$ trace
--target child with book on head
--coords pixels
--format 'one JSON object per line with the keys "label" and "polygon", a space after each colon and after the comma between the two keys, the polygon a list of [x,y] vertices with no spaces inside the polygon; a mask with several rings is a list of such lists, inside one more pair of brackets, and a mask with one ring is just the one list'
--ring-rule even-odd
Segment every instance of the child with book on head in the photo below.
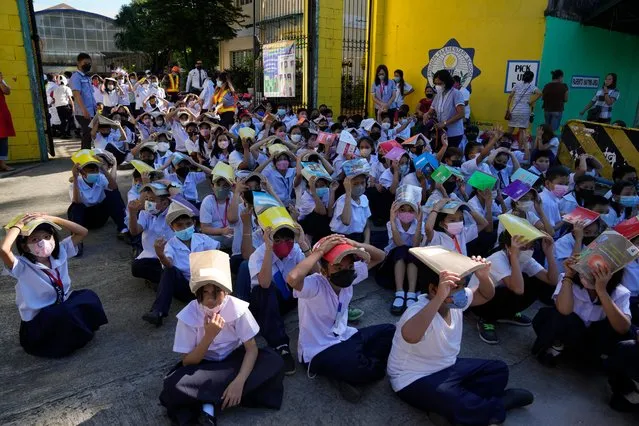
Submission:
{"label": "child with book on head", "polygon": [[408,153],[406,152],[397,160],[391,162],[391,166],[382,173],[378,182],[392,194],[395,194],[399,186],[408,184],[421,187],[422,185],[416,174],[415,166]]}
{"label": "child with book on head", "polygon": [[248,303],[231,296],[233,289],[228,254],[213,250],[190,254],[189,258],[191,279],[189,283],[190,291],[196,297],[177,314],[178,322],[176,327],[173,351],[182,355],[181,359],[164,378],[163,389],[159,398],[162,405],[166,407],[168,416],[176,423],[182,425],[196,424],[200,420],[204,424],[215,425],[220,412],[233,406],[264,407],[279,410],[283,396],[283,363],[281,358],[269,348],[258,349],[255,338],[260,329],[249,309]]}
{"label": "child with book on head", "polygon": [[332,235],[318,241],[310,255],[289,272],[287,281],[298,301],[299,311],[299,362],[308,364],[308,373],[321,375],[336,381],[342,397],[351,402],[357,402],[361,396],[361,386],[381,379],[385,374],[387,360],[395,327],[391,324],[380,324],[358,329],[347,326],[347,312],[353,296],[353,286],[365,280],[370,270],[384,259],[384,253],[372,246],[355,242],[339,235]]}
{"label": "child with book on head", "polygon": [[316,176],[311,176],[308,182],[308,188],[303,192],[298,205],[298,220],[306,235],[310,237],[313,243],[332,233],[330,229],[330,223],[335,203],[335,198],[336,192],[339,186],[339,182]]}
{"label": "child with book on head", "polygon": [[201,230],[203,234],[207,234],[220,243],[221,249],[228,249],[232,247],[234,230],[231,226],[228,216],[229,207],[233,198],[233,186],[235,183],[235,177],[232,167],[226,164],[220,163],[213,169],[210,183],[213,193],[205,197],[201,204],[200,213]]}
{"label": "child with book on head", "polygon": [[533,327],[537,336],[532,352],[543,365],[554,366],[566,347],[573,349],[575,355],[581,359],[597,363],[601,361],[601,355],[608,355],[617,343],[630,337],[631,321],[631,314],[629,306],[630,292],[621,284],[623,270],[613,273],[608,264],[600,262],[590,268],[590,274],[585,275],[576,271],[575,266],[579,261],[577,257],[572,257],[564,263],[565,273],[561,275],[553,296],[555,306],[541,308],[533,319]]}
{"label": "child with book on head", "polygon": [[[506,389],[509,373],[507,365],[503,361],[459,358],[463,327],[463,310],[484,304],[492,298],[495,291],[490,277],[491,263],[483,258],[468,258],[446,253],[445,259],[449,260],[459,273],[454,273],[444,267],[438,267],[439,271],[430,266],[425,267],[424,281],[428,290],[402,316],[397,325],[388,362],[388,373],[392,388],[401,399],[413,406],[429,413],[430,420],[436,424],[500,424],[506,419],[506,411],[531,404],[534,398],[530,392],[520,389]],[[473,270],[479,284],[473,289],[466,287],[466,273]],[[420,250],[441,251],[439,247],[428,247]],[[461,263],[473,265],[469,268],[463,267]],[[416,257],[423,261],[416,249]]]}
{"label": "child with book on head", "polygon": [[576,207],[585,207],[586,201],[595,195],[595,177],[588,175],[583,175],[575,178],[573,189],[563,197],[559,202],[559,208],[562,216],[571,213]]}
{"label": "child with book on head", "polygon": [[[632,316],[632,323],[639,327],[639,259],[635,259],[625,266],[621,284],[630,291],[630,309]],[[633,217],[617,225],[614,229],[633,243],[637,247],[639,247],[639,222],[637,217]]]}
{"label": "child with book on head", "polygon": [[550,235],[554,236],[564,224],[561,217],[560,201],[569,191],[568,181],[569,175],[568,171],[563,166],[556,166],[549,169],[545,176],[544,183],[544,188],[540,194],[541,204],[543,210],[553,231]]}
{"label": "child with book on head", "polygon": [[[531,189],[516,201],[511,199],[511,209],[504,212],[524,219],[533,226],[541,231],[548,233],[550,235],[554,235],[554,230],[547,217],[540,197],[534,189]],[[500,222],[497,229],[497,239],[504,231],[504,227]]]}
{"label": "child with book on head", "polygon": [[[553,255],[553,240],[549,236],[541,239],[542,250],[548,259],[548,269],[544,268],[532,256],[535,242],[526,240],[523,236],[519,235],[512,236],[508,231],[504,231],[499,238],[499,250],[487,258],[492,263],[490,274],[495,287],[495,296],[487,303],[472,310],[480,318],[477,325],[480,339],[489,344],[496,344],[500,342],[496,330],[496,323],[504,323],[524,327],[531,326],[531,319],[521,313],[537,300],[544,287],[548,287],[548,291],[556,285],[558,274],[557,265]],[[470,287],[476,286],[477,282],[473,277],[470,283]]]}
{"label": "child with book on head", "polygon": [[330,228],[333,233],[338,233],[343,235],[358,242],[368,243],[370,240],[370,227],[367,220],[371,217],[371,211],[369,207],[369,201],[365,193],[367,185],[368,173],[364,173],[345,177],[344,184],[345,193],[336,200],[332,218],[330,224]]}

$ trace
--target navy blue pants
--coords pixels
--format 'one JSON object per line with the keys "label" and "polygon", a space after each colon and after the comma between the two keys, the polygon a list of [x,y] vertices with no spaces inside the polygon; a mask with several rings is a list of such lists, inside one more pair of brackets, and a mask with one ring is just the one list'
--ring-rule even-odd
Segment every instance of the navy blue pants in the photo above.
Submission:
{"label": "navy blue pants", "polygon": [[101,303],[97,295],[91,289],[74,290],[65,301],[59,304],[53,304],[41,309],[37,315],[28,322],[22,321],[20,327],[20,343],[26,352],[32,355],[53,358],[63,357],[86,345],[94,336],[95,331],[108,322]]}
{"label": "navy blue pants", "polygon": [[251,280],[249,268],[249,264],[248,260],[243,260],[238,267],[236,282],[234,283],[233,294],[236,297],[242,300],[251,303]]}
{"label": "navy blue pants", "polygon": [[484,304],[471,308],[475,314],[489,323],[493,323],[497,320],[511,318],[516,314],[530,307],[538,298],[540,288],[546,287],[555,288],[544,283],[540,280],[534,277],[523,275],[524,281],[524,294],[520,295],[513,292],[505,286],[499,286],[495,288],[495,295],[491,300]]}
{"label": "navy blue pants", "polygon": [[268,288],[263,288],[258,285],[251,290],[249,307],[260,327],[260,332],[270,347],[275,348],[279,346],[289,344],[289,338],[286,332],[283,316],[297,307],[297,300],[291,295],[289,299],[285,299],[277,288],[275,283],[272,282]]}
{"label": "navy blue pants", "polygon": [[396,393],[402,400],[419,409],[429,412],[435,412],[445,417],[454,424],[485,426],[487,424],[500,423],[505,420],[506,415],[502,397],[508,381],[509,373],[508,367],[503,361],[462,358],[458,358],[455,364],[450,367],[417,380]]}
{"label": "navy blue pants", "polygon": [[391,349],[395,326],[391,324],[380,324],[360,329],[347,340],[325,349],[313,357],[310,364],[310,372],[316,374],[357,385],[365,384],[382,379],[385,375],[388,356]]}
{"label": "navy blue pants", "polygon": [[635,297],[630,297],[630,309],[632,317],[632,323],[637,326],[639,326],[639,296]]}
{"label": "navy blue pants", "polygon": [[631,392],[638,390],[632,380],[639,382],[639,344],[636,339],[619,342],[608,360],[609,372],[609,383],[614,394],[625,395]]}
{"label": "navy blue pants", "polygon": [[102,227],[108,220],[110,216],[117,226],[118,232],[127,227],[124,222],[125,214],[125,206],[119,191],[120,190],[105,190],[105,199],[97,205],[88,207],[81,203],[72,203],[69,207],[67,213],[69,220],[70,220],[89,229],[94,229]]}
{"label": "navy blue pants", "polygon": [[158,286],[156,298],[152,307],[152,311],[161,313],[162,315],[167,316],[169,312],[173,297],[185,303],[189,302],[195,298],[194,294],[190,290],[189,282],[184,276],[182,272],[174,266],[169,268],[164,268]]}
{"label": "navy blue pants", "polygon": [[158,258],[144,258],[140,259],[133,259],[131,270],[132,270],[132,276],[143,279],[148,280],[153,283],[159,283],[163,272],[162,266]]}
{"label": "navy blue pants", "polygon": [[232,274],[233,274],[237,275],[241,264],[244,262],[244,258],[240,255],[232,255],[230,258],[230,266]]}

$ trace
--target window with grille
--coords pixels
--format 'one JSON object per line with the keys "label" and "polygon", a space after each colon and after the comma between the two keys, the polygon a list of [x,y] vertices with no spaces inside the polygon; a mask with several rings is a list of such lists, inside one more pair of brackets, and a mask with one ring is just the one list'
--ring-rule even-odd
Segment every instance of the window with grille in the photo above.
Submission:
{"label": "window with grille", "polygon": [[240,66],[246,64],[246,62],[250,59],[252,52],[253,51],[249,49],[247,50],[231,51],[231,66]]}
{"label": "window with grille", "polygon": [[235,0],[236,7],[237,6],[241,6],[249,4],[251,4],[253,0]]}

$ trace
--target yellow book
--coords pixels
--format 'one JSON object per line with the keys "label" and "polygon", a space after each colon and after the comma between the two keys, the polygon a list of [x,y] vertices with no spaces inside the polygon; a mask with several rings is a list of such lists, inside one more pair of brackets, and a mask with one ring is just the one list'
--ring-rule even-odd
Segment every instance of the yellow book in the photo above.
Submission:
{"label": "yellow book", "polygon": [[243,127],[245,128],[240,128],[239,133],[240,138],[241,140],[248,139],[255,139],[256,134],[255,130],[249,127]]}
{"label": "yellow book", "polygon": [[512,236],[520,235],[524,238],[526,242],[530,242],[540,238],[548,237],[548,234],[539,230],[532,225],[525,219],[516,216],[511,214],[503,214],[498,216],[499,221],[507,232]]}
{"label": "yellow book", "polygon": [[285,207],[270,207],[257,216],[259,225],[262,229],[271,228],[275,232],[282,228],[288,228],[295,232],[296,232],[295,223],[292,219],[288,211]]}
{"label": "yellow book", "polygon": [[153,167],[144,162],[140,160],[131,160],[130,162],[137,171],[141,174],[147,172],[151,172],[155,170]]}
{"label": "yellow book", "polygon": [[220,178],[224,179],[231,184],[234,184],[235,180],[235,174],[233,168],[229,165],[221,161],[218,161],[212,171],[212,181],[215,182]]}
{"label": "yellow book", "polygon": [[95,164],[99,165],[102,164],[99,158],[96,157],[90,149],[81,149],[73,154],[70,159],[81,167],[82,167],[88,164]]}
{"label": "yellow book", "polygon": [[[29,236],[35,229],[35,228],[41,224],[46,223],[52,226],[56,230],[61,230],[62,228],[53,222],[49,220],[42,218],[35,218],[25,224],[22,228],[20,234],[23,236]],[[17,223],[24,217],[24,214],[19,214],[11,219],[5,226],[4,229],[8,230]]]}

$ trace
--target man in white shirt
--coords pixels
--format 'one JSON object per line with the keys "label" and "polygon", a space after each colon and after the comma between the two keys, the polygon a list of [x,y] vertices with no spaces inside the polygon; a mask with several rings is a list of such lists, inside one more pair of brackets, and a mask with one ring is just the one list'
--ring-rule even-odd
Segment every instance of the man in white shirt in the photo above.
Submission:
{"label": "man in white shirt", "polygon": [[73,97],[71,89],[67,85],[68,83],[66,77],[60,76],[59,81],[59,85],[53,89],[53,93],[54,105],[58,114],[58,116],[61,122],[62,139],[67,139],[71,137],[70,132],[71,128],[74,127],[73,115],[74,107]]}
{"label": "man in white shirt", "polygon": [[197,59],[196,63],[195,68],[191,70],[188,74],[186,85],[186,91],[193,94],[200,95],[204,87],[204,82],[208,76],[206,71],[202,69],[202,61]]}

